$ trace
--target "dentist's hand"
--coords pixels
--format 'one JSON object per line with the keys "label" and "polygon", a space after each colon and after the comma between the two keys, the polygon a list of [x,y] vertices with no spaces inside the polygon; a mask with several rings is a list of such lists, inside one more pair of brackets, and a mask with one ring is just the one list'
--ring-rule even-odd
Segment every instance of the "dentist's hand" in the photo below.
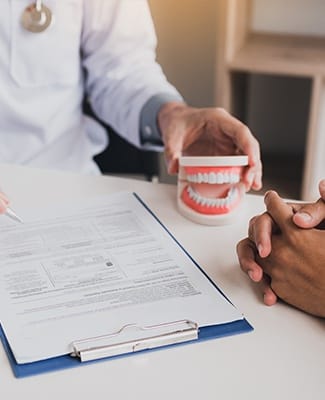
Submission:
{"label": "dentist's hand", "polygon": [[9,200],[8,198],[4,193],[0,192],[0,214],[3,214],[6,210],[8,206],[9,202]]}
{"label": "dentist's hand", "polygon": [[178,172],[178,161],[181,155],[214,156],[237,155],[248,155],[248,165],[243,177],[247,192],[251,188],[258,191],[262,186],[261,180],[262,172],[262,166],[260,158],[260,150],[258,142],[246,126],[223,109],[219,108],[193,108],[181,103],[168,103],[162,107],[158,115],[158,121],[165,147],[165,156],[169,173],[174,174]]}

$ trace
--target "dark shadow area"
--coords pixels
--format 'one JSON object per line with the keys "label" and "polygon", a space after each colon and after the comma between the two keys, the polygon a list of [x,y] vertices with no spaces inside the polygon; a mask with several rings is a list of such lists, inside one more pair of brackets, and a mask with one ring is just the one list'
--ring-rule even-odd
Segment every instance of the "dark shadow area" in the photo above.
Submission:
{"label": "dark shadow area", "polygon": [[141,150],[132,145],[122,138],[109,126],[98,119],[92,110],[88,102],[84,102],[84,112],[101,123],[104,126],[109,137],[109,145],[103,152],[94,157],[94,159],[103,174],[118,174],[143,175],[145,179],[150,181],[155,176],[159,176],[159,161],[157,152]]}
{"label": "dark shadow area", "polygon": [[231,83],[232,87],[233,109],[235,115],[246,124],[247,124],[260,143],[263,166],[263,177],[264,187],[262,193],[269,189],[277,190],[282,197],[300,199],[304,168],[311,90],[311,79],[282,75],[254,74],[243,72],[232,73]]}

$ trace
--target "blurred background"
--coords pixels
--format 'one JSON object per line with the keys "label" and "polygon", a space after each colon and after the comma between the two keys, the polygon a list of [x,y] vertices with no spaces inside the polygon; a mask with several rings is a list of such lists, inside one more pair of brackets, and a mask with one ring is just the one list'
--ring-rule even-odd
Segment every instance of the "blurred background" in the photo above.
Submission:
{"label": "blurred background", "polygon": [[[325,38],[325,2],[321,0],[254,0],[250,1],[188,0],[149,0],[158,36],[158,59],[170,81],[177,87],[189,104],[196,106],[207,106],[222,105],[220,100],[217,74],[220,69],[218,65],[224,61],[219,58],[228,57],[219,50],[224,45],[220,25],[230,18],[242,24],[242,16],[229,16],[229,13],[235,14],[236,8],[245,7],[236,12],[246,13],[247,30],[256,33],[265,33],[274,36],[289,38],[294,34],[300,42],[293,42],[291,46],[306,46],[318,53],[313,61],[317,64],[324,62],[325,42],[318,42],[318,38]],[[243,95],[244,113],[238,116],[246,122],[260,141],[265,168],[264,190],[273,187],[277,188],[283,196],[301,198],[303,188],[304,168],[308,168],[306,157],[308,134],[316,135],[312,132],[308,132],[311,121],[313,80],[318,72],[315,65],[315,72],[295,72],[296,66],[301,60],[292,59],[292,72],[289,66],[283,66],[283,71],[276,64],[273,71],[268,68],[265,72],[261,66],[260,71],[250,71],[246,67],[245,87],[238,96]],[[318,162],[320,171],[314,180],[318,182],[318,175],[324,173],[325,163],[322,157]],[[160,180],[171,181],[166,174],[161,162]],[[309,58],[309,54],[302,51],[300,55],[295,54],[291,57]],[[290,48],[283,50],[283,57],[290,57]],[[318,108],[318,121],[325,111]],[[312,41],[306,42],[306,37],[310,37]],[[325,155],[325,146],[321,151]],[[243,85],[239,85],[238,92]],[[310,192],[316,189],[306,190]]]}
{"label": "blurred background", "polygon": [[[264,167],[264,191],[271,187],[277,189],[283,197],[311,199],[317,194],[317,181],[325,175],[325,88],[324,84],[325,68],[325,0],[149,0],[158,38],[157,56],[170,82],[176,86],[188,104],[201,107],[218,105],[225,107],[249,126],[261,144]],[[160,182],[175,183],[175,177],[169,177],[165,168],[163,156],[159,154],[157,174]]]}

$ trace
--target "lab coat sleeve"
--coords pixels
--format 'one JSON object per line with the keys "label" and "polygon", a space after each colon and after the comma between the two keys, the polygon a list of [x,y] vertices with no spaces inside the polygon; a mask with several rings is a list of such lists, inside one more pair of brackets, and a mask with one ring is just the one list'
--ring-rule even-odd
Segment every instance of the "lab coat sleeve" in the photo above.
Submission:
{"label": "lab coat sleeve", "polygon": [[156,60],[156,37],[153,23],[148,5],[146,0],[84,0],[84,22],[82,36],[82,54],[83,64],[86,74],[86,89],[93,109],[97,116],[108,124],[124,138],[138,147],[142,147],[139,132],[140,116],[142,108],[151,97],[161,93],[167,94],[176,100],[182,100],[181,96],[173,86],[168,83],[165,76]]}

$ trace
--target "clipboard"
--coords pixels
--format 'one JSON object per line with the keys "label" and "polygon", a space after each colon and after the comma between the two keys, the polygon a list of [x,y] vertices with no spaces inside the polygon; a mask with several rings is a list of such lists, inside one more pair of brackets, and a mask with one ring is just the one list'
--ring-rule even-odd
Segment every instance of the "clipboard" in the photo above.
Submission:
{"label": "clipboard", "polygon": [[[136,324],[131,324],[123,326],[118,330],[101,336],[78,339],[71,343],[72,353],[55,357],[45,360],[21,364],[17,363],[3,329],[0,323],[0,338],[6,353],[15,377],[20,378],[86,365],[97,362],[104,361],[147,351],[152,351],[166,348],[182,344],[196,343],[203,341],[252,331],[254,327],[244,318],[231,322],[201,327],[194,321],[186,320],[170,321],[155,325],[147,326],[139,326]],[[146,209],[185,253],[192,261],[201,272],[229,303],[231,302],[210,278],[206,274],[191,256],[175,238],[137,194],[133,193],[136,198]],[[130,329],[134,338],[126,340],[123,337],[126,332],[130,333]]]}
{"label": "clipboard", "polygon": [[[81,345],[96,342],[96,338],[88,338],[75,342],[76,348],[75,353],[69,354],[31,363],[21,364],[17,363],[12,352],[1,325],[0,326],[0,338],[6,353],[13,372],[16,378],[22,378],[66,369],[114,359],[138,353],[162,349],[182,344],[196,343],[212,339],[215,339],[232,335],[250,332],[253,328],[246,319],[242,319],[228,323],[199,328],[196,323],[189,321],[177,321],[170,324],[171,331],[165,336],[155,335],[142,337],[141,340],[136,340],[131,343],[120,342],[100,349],[96,346],[84,347]],[[188,325],[187,329],[176,329],[176,325],[181,322]]]}

